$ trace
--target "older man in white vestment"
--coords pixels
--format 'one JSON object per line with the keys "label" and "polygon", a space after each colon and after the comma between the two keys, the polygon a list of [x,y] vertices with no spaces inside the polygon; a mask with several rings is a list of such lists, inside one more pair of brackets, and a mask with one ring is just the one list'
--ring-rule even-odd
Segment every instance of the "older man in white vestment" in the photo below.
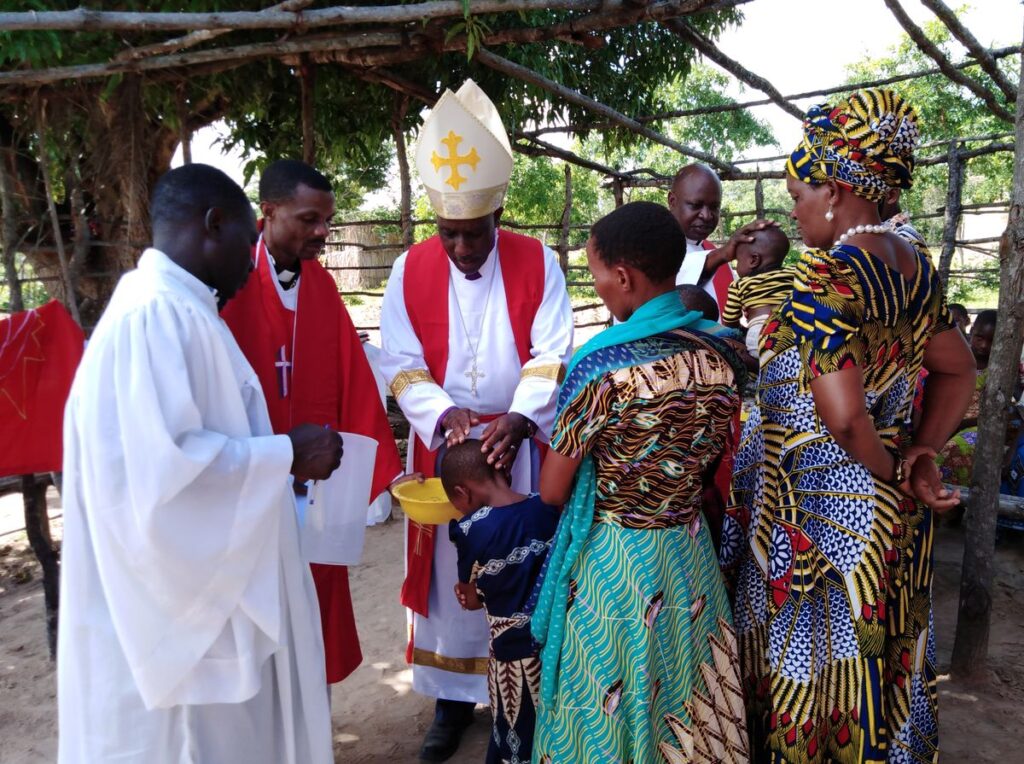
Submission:
{"label": "older man in white vestment", "polygon": [[65,519],[62,572],[62,607],[58,649],[59,761],[65,764],[326,764],[333,761],[322,640],[314,588],[308,567],[301,561],[289,473],[323,480],[336,468],[342,455],[339,437],[321,427],[304,424],[286,435],[273,435],[259,381],[218,315],[218,302],[231,298],[248,274],[256,221],[243,191],[219,170],[195,163],[167,173],[158,182],[152,202],[154,245],[119,283],[87,349],[73,385],[65,413],[64,499]]}
{"label": "older man in white vestment", "polygon": [[[497,228],[513,161],[509,141],[493,103],[471,79],[456,92],[446,91],[424,122],[416,154],[417,167],[437,217],[437,235],[413,247],[396,261],[384,295],[381,324],[382,344],[381,369],[410,424],[410,469],[433,476],[441,450],[468,437],[481,438],[492,462],[511,470],[515,490],[527,493],[536,489],[541,453],[550,434],[560,375],[571,353],[573,320],[565,283],[554,253],[539,241]],[[413,665],[413,688],[437,700],[435,717],[420,754],[422,761],[444,761],[456,751],[463,730],[471,721],[474,702],[487,703],[488,628],[482,611],[462,611],[452,591],[457,580],[455,549],[446,532],[412,523],[407,526],[407,573],[401,600],[410,611],[411,635],[407,657]]]}

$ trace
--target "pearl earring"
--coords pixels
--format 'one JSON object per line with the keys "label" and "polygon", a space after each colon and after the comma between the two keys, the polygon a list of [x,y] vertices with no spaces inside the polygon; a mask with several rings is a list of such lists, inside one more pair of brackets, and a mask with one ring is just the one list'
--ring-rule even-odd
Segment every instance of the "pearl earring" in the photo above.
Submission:
{"label": "pearl earring", "polygon": [[830,205],[824,216],[826,221],[831,222],[833,219],[834,215],[831,202]]}

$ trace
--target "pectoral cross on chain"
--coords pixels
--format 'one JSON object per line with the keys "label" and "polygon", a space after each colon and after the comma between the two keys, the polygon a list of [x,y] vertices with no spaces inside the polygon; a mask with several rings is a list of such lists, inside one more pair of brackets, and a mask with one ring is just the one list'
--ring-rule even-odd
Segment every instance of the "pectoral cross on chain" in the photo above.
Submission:
{"label": "pectoral cross on chain", "polygon": [[486,377],[486,375],[483,371],[478,370],[476,357],[474,357],[471,369],[463,374],[463,375],[471,380],[471,392],[474,397],[478,397],[477,383],[480,378]]}
{"label": "pectoral cross on chain", "polygon": [[279,350],[274,364],[277,370],[279,391],[280,398],[287,398],[289,394],[289,382],[290,372],[292,365],[287,359],[286,346],[282,345]]}

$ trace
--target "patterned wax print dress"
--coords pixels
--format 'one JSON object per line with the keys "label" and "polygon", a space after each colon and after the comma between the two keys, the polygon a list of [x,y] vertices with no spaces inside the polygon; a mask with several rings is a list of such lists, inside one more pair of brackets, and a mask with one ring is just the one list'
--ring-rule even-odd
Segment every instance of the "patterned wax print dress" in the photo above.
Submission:
{"label": "patterned wax print dress", "polygon": [[558,524],[559,510],[543,503],[535,493],[523,501],[502,507],[484,507],[460,521],[450,521],[448,535],[457,548],[459,581],[474,582],[485,607],[490,634],[490,655],[488,663],[488,689],[493,722],[486,764],[527,764],[531,758],[536,702],[540,672],[540,660],[530,632],[529,601]]}
{"label": "patterned wax print dress", "polygon": [[554,764],[661,764],[665,762],[746,762],[748,758],[743,703],[739,684],[737,647],[728,600],[700,503],[740,403],[738,390],[744,371],[731,351],[710,336],[680,329],[595,351],[573,369],[564,383],[551,448],[567,457],[593,456],[596,474],[595,517],[579,558],[570,572],[570,591],[553,708],[540,706],[533,761]]}
{"label": "patterned wax print dress", "polygon": [[739,635],[753,757],[757,762],[933,762],[937,757],[935,649],[930,599],[932,512],[876,479],[841,448],[818,417],[808,383],[817,376],[855,366],[863,371],[867,408],[882,439],[890,446],[899,440],[909,416],[926,345],[933,335],[953,327],[928,252],[918,247],[918,269],[909,280],[863,250],[843,244],[829,251],[811,250],[802,255],[791,297],[773,314],[763,330],[756,404],[745,426],[735,465],[733,488],[724,526],[721,559],[736,587],[735,624]]}

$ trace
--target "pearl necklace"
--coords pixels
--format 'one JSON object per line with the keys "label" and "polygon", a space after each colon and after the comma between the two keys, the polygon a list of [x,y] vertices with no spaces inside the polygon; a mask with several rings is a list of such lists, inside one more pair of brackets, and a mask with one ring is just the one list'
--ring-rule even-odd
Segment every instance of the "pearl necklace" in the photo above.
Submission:
{"label": "pearl necklace", "polygon": [[834,242],[833,247],[842,245],[851,236],[864,233],[885,233],[891,230],[890,226],[886,224],[881,224],[877,225],[871,224],[860,224],[850,228],[845,232]]}

